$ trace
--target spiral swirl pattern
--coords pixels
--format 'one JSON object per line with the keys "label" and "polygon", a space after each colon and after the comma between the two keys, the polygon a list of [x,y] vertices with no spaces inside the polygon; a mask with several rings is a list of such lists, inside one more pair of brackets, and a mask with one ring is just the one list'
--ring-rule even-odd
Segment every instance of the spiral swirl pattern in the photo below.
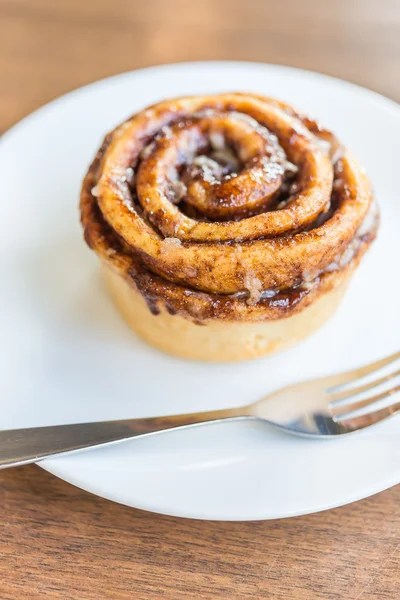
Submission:
{"label": "spiral swirl pattern", "polygon": [[307,302],[338,278],[343,269],[353,268],[375,235],[378,217],[367,176],[357,161],[337,140],[334,135],[282,102],[258,96],[235,93],[212,96],[180,98],[159,103],[133,116],[107,136],[84,181],[81,197],[81,214],[87,242],[104,260],[125,277],[133,280],[155,314],[160,301],[173,313],[178,311],[198,320],[212,317],[243,320],[275,318]]}

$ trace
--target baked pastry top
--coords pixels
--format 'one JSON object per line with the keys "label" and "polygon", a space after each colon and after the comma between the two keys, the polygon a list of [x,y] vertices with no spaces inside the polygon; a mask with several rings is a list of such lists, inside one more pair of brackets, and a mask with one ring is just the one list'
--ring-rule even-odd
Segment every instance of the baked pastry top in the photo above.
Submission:
{"label": "baked pastry top", "polygon": [[87,243],[108,264],[139,290],[153,313],[158,313],[161,304],[171,313],[178,313],[197,322],[213,319],[257,321],[280,318],[300,309],[333,285],[339,273],[357,262],[375,236],[378,223],[378,214],[367,175],[354,156],[329,132],[285,103],[251,94],[232,93],[210,96],[179,98],[158,103],[134,115],[107,136],[84,180],[81,197],[81,215]]}

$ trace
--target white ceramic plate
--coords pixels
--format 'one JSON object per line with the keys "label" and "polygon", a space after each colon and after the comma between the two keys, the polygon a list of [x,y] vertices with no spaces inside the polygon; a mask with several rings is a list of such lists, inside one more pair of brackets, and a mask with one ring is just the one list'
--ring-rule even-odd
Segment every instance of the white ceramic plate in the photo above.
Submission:
{"label": "white ceramic plate", "polygon": [[[271,65],[221,62],[173,65],[141,70],[101,81],[62,97],[23,120],[3,137],[1,160],[0,277],[1,361],[1,427],[10,428],[146,416],[221,408],[252,402],[274,389],[302,379],[350,368],[400,349],[400,282],[396,265],[400,254],[400,205],[399,201],[400,111],[396,104],[364,89],[317,74]],[[247,90],[274,96],[299,106],[333,130],[358,154],[371,176],[382,211],[382,224],[378,240],[364,260],[337,315],[321,331],[297,347],[278,356],[239,365],[212,365],[182,361],[159,353],[135,337],[118,317],[99,283],[97,258],[84,246],[77,207],[81,179],[104,134],[136,110],[170,95]],[[400,482],[400,422],[398,418],[356,436],[333,441],[311,441],[286,435],[261,424],[222,424],[156,436],[47,461],[41,465],[50,472],[82,488],[115,501],[161,513],[205,519],[243,520],[276,518],[318,511],[363,498]]]}

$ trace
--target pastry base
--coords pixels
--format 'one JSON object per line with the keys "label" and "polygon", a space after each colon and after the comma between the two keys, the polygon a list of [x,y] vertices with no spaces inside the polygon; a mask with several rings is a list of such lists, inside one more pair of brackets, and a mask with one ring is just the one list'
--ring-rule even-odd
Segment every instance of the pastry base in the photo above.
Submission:
{"label": "pastry base", "polygon": [[349,277],[340,278],[339,285],[322,294],[313,302],[302,310],[291,315],[280,319],[258,322],[208,320],[201,326],[178,314],[172,316],[161,306],[161,312],[157,316],[151,313],[142,295],[134,286],[129,285],[123,277],[109,268],[105,266],[103,270],[109,291],[116,305],[131,328],[149,343],[167,353],[188,359],[216,362],[232,362],[252,359],[280,351],[304,339],[321,327],[335,311],[344,295]]}

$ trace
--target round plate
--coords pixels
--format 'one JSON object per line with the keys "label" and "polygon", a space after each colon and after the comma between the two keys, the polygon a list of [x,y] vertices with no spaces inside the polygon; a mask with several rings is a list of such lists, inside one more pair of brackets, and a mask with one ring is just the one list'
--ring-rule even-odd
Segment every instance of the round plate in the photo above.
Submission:
{"label": "round plate", "polygon": [[[399,280],[393,265],[400,255],[400,211],[397,161],[400,154],[400,109],[393,103],[367,90],[321,75],[283,67],[248,63],[219,62],[171,65],[132,72],[98,82],[67,95],[33,113],[6,134],[2,145],[1,168],[2,197],[0,227],[2,293],[0,297],[1,332],[1,427],[10,428],[137,417],[222,408],[252,402],[275,389],[297,381],[350,368],[398,350],[400,337]],[[116,313],[102,287],[96,258],[83,242],[77,207],[81,179],[104,134],[132,113],[167,96],[241,90],[261,93],[288,101],[319,119],[353,149],[369,171],[383,215],[379,238],[363,261],[336,316],[313,337],[281,355],[242,364],[205,364],[175,359],[158,352],[134,336]],[[111,500],[160,513],[204,519],[239,520],[277,518],[323,510],[363,498],[400,482],[400,420],[396,418],[358,435],[331,441],[309,440],[288,435],[262,424],[228,423],[162,434],[42,462],[41,466],[64,480]]]}

